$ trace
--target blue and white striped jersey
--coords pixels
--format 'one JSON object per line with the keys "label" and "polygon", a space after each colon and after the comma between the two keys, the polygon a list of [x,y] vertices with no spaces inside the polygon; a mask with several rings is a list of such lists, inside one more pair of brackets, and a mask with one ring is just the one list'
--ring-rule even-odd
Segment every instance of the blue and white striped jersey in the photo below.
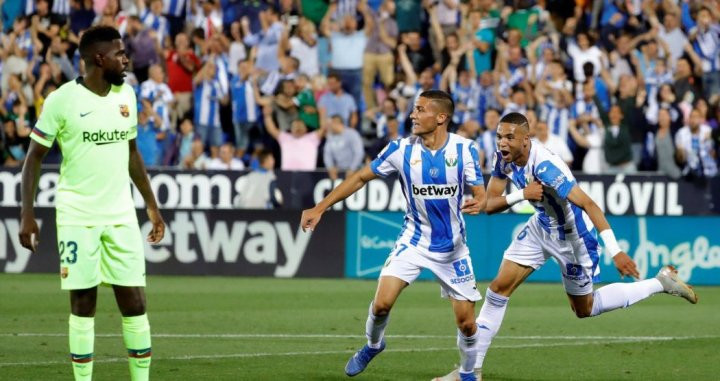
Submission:
{"label": "blue and white striped jersey", "polygon": [[146,27],[150,28],[156,32],[156,37],[161,46],[163,46],[165,42],[165,37],[170,34],[170,29],[169,24],[166,17],[162,15],[156,15],[149,10],[150,9],[146,9],[140,16],[140,20]]}
{"label": "blue and white striped jersey", "polygon": [[444,146],[435,152],[431,151],[424,146],[420,137],[412,136],[392,141],[371,164],[372,171],[382,178],[398,171],[403,191],[407,204],[403,227],[398,239],[398,243],[415,246],[439,259],[450,259],[467,253],[465,246],[465,226],[461,211],[463,200],[463,192],[465,185],[473,186],[484,185],[476,143],[455,134],[450,133]]}
{"label": "blue and white striped jersey", "polygon": [[211,127],[221,127],[219,114],[220,108],[220,100],[224,97],[220,84],[217,80],[208,81],[206,80],[196,85],[193,93],[194,99],[194,104],[195,124]]}
{"label": "blue and white striped jersey", "polygon": [[186,7],[188,0],[163,0],[163,14],[178,17],[183,17],[185,13]]}
{"label": "blue and white striped jersey", "polygon": [[522,189],[534,181],[539,181],[543,186],[543,200],[539,202],[529,202],[536,209],[536,217],[543,229],[559,240],[573,239],[596,240],[594,227],[589,218],[583,210],[569,201],[567,197],[572,188],[576,185],[576,181],[570,170],[563,160],[541,145],[533,142],[530,150],[528,162],[522,168],[513,163],[505,163],[499,150],[495,152],[495,163],[491,176],[503,179],[510,179],[518,189]]}

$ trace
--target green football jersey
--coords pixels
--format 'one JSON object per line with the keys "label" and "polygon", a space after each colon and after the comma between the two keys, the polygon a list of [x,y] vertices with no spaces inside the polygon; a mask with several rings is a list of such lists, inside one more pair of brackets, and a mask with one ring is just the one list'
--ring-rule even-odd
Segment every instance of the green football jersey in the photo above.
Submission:
{"label": "green football jersey", "polygon": [[79,225],[88,226],[138,223],[131,192],[129,165],[129,141],[137,137],[137,106],[135,93],[129,85],[113,86],[107,95],[103,97],[94,93],[84,86],[80,78],[63,85],[48,96],[43,106],[43,110],[30,137],[43,146],[50,147],[56,139],[63,156],[55,200],[58,225]]}

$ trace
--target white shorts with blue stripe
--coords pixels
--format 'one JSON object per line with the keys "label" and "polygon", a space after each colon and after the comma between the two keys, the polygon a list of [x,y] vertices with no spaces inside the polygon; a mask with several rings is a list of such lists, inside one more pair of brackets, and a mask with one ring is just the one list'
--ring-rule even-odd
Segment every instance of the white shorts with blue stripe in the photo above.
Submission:
{"label": "white shorts with blue stripe", "polygon": [[402,243],[398,243],[388,257],[379,276],[392,276],[400,279],[410,284],[417,278],[423,268],[430,270],[437,278],[441,286],[441,297],[458,300],[477,301],[482,299],[481,294],[478,292],[472,263],[467,246],[463,245],[453,254],[443,253],[440,257],[418,247]]}
{"label": "white shorts with blue stripe", "polygon": [[567,293],[571,295],[586,295],[593,292],[593,282],[598,281],[599,269],[598,262],[600,249],[595,230],[579,235],[575,229],[566,229],[561,240],[556,228],[550,229],[543,226],[535,214],[519,234],[514,239],[504,254],[504,259],[537,269],[544,265],[548,258],[554,258],[561,268],[563,284]]}

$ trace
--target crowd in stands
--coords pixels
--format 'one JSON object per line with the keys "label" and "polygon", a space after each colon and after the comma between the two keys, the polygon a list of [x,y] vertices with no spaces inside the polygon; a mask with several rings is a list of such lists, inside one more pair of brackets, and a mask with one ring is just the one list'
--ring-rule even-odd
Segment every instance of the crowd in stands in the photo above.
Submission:
{"label": "crowd in stands", "polygon": [[[138,146],[147,165],[201,170],[275,167],[303,171],[326,167],[332,179],[357,169],[380,152],[389,141],[411,134],[409,115],[414,101],[423,90],[440,89],[450,92],[457,104],[451,130],[478,142],[485,170],[491,168],[498,120],[506,113],[517,111],[527,114],[534,137],[574,168],[590,174],[658,171],[674,178],[707,178],[717,175],[720,138],[720,0],[116,0],[5,0],[2,4],[0,110],[3,126],[0,136],[0,166],[21,166],[29,141],[28,136],[50,91],[84,73],[77,46],[84,30],[93,25],[113,25],[119,29],[132,65],[126,81],[138,91]],[[266,160],[270,151],[277,160]],[[58,151],[51,160],[61,160]]]}

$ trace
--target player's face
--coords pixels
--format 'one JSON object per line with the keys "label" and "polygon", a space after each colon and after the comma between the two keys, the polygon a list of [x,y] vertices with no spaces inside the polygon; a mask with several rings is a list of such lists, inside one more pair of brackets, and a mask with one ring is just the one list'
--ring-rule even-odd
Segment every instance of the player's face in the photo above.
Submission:
{"label": "player's face", "polygon": [[123,42],[119,39],[115,39],[109,44],[104,44],[99,53],[101,54],[99,66],[102,70],[104,79],[116,86],[122,85],[129,62],[128,58],[125,51]]}
{"label": "player's face", "polygon": [[437,126],[442,124],[448,116],[444,113],[438,113],[433,103],[429,98],[419,97],[416,102],[413,111],[410,116],[412,123],[412,133],[416,135],[422,135],[432,133],[436,130]]}
{"label": "player's face", "polygon": [[513,124],[505,123],[499,123],[496,133],[496,138],[498,149],[501,153],[502,157],[505,162],[513,162],[520,158],[529,141],[527,133],[522,127]]}

